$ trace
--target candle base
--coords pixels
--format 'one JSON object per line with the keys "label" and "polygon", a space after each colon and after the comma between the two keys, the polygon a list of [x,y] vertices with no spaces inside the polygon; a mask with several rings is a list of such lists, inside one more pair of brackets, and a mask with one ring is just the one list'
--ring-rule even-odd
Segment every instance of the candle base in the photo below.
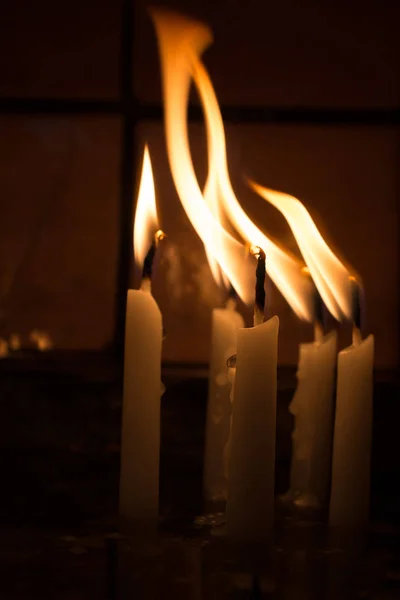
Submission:
{"label": "candle base", "polygon": [[291,512],[301,514],[302,518],[308,515],[313,518],[315,518],[321,514],[322,510],[321,503],[315,495],[307,492],[290,489],[287,492],[277,497],[276,502],[277,506]]}
{"label": "candle base", "polygon": [[321,509],[321,505],[317,497],[310,493],[304,492],[300,492],[295,498],[293,503],[296,508],[300,510],[310,510],[317,511]]}
{"label": "candle base", "polygon": [[226,523],[226,516],[225,512],[219,511],[221,512],[209,512],[203,515],[196,517],[194,521],[195,527],[209,529],[225,527]]}
{"label": "candle base", "polygon": [[153,542],[158,536],[158,519],[151,518],[135,519],[130,518],[119,515],[118,528],[120,533],[131,540],[135,540],[143,543],[146,541]]}

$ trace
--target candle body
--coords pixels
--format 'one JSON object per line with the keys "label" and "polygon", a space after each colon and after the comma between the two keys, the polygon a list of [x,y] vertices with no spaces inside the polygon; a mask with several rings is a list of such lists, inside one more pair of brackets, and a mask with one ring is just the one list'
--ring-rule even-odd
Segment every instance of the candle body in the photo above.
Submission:
{"label": "candle body", "polygon": [[157,305],[150,293],[139,290],[128,290],[125,337],[123,408],[121,454],[120,493],[119,506],[121,519],[126,522],[145,524],[155,522],[158,516],[159,482],[160,420],[160,389],[161,367],[162,323],[161,314]]}
{"label": "candle body", "polygon": [[229,434],[227,442],[225,446],[224,453],[224,472],[226,483],[229,479],[229,467],[230,453],[231,441],[232,419],[232,409],[233,403],[234,389],[236,374],[236,367],[229,367],[228,370],[228,379],[230,387],[229,398],[231,405],[231,411],[229,425]]}
{"label": "candle body", "polygon": [[329,519],[331,524],[335,526],[354,529],[362,528],[369,520],[370,476],[370,461],[372,436],[374,339],[371,335],[358,345],[347,348],[339,353],[338,362],[336,410],[334,434],[330,512]]}
{"label": "candle body", "polygon": [[264,541],[270,537],[274,515],[275,442],[276,422],[277,368],[277,348],[279,319],[275,316],[258,327],[238,330],[236,373],[234,385],[232,426],[230,449],[227,512],[227,530],[229,538],[240,541]]}
{"label": "candle body", "polygon": [[231,385],[228,379],[227,359],[237,352],[237,329],[244,326],[243,319],[239,313],[231,307],[223,309],[214,309],[212,313],[211,348],[206,428],[204,474],[204,495],[206,500],[214,502],[226,501],[227,493],[227,482],[224,465],[224,453],[230,434],[231,406],[230,395]]}
{"label": "candle body", "polygon": [[292,496],[299,504],[318,506],[324,505],[328,499],[331,469],[333,424],[334,410],[334,391],[337,353],[337,333],[333,331],[322,338],[321,342],[303,344],[299,345],[299,362],[297,374],[298,382],[297,388],[289,408],[295,419],[293,434],[293,448],[290,486]]}

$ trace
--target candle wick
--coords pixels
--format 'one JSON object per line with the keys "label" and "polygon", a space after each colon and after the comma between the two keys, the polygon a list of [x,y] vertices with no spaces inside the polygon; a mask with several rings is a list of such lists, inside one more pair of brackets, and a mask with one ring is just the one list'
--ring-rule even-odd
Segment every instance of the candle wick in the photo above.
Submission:
{"label": "candle wick", "polygon": [[260,309],[256,304],[254,308],[253,322],[253,326],[255,327],[262,324],[264,321],[264,312],[260,310]]}
{"label": "candle wick", "polygon": [[151,294],[152,290],[151,279],[147,277],[146,277],[141,280],[140,289],[140,290]]}
{"label": "candle wick", "polygon": [[265,294],[266,261],[266,256],[264,251],[258,246],[251,246],[250,253],[257,257],[256,277],[255,296],[254,316],[253,320],[254,326],[258,326],[264,322]]}
{"label": "candle wick", "polygon": [[153,267],[154,260],[159,241],[163,240],[166,236],[162,230],[158,230],[155,234],[152,243],[143,263],[142,278],[140,289],[147,292],[151,293],[151,282]]}
{"label": "candle wick", "polygon": [[314,323],[314,342],[319,346],[322,342],[324,333],[322,324],[319,320],[315,320]]}
{"label": "candle wick", "polygon": [[350,280],[352,296],[352,307],[353,329],[361,330],[361,304],[360,300],[361,300],[360,296],[361,292],[360,286],[355,278],[351,275]]}
{"label": "candle wick", "polygon": [[362,339],[361,331],[353,322],[352,338],[352,342],[354,346],[358,346],[361,343]]}

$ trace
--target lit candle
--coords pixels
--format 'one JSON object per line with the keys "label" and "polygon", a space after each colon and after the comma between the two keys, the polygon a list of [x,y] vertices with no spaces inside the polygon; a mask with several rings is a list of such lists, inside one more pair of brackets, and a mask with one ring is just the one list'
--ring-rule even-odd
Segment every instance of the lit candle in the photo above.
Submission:
{"label": "lit candle", "polygon": [[[276,316],[263,323],[264,301],[265,255],[259,248],[257,271],[256,303],[254,314],[254,328],[239,329],[237,346],[236,369],[233,393],[233,411],[230,449],[227,512],[227,532],[230,539],[241,541],[264,541],[270,537],[274,515],[275,441],[276,418],[277,370],[277,349],[279,320]],[[262,272],[262,286],[260,286],[260,276]]]}
{"label": "lit candle", "polygon": [[298,384],[289,409],[294,416],[293,445],[289,492],[281,498],[299,508],[319,508],[324,506],[328,500],[331,470],[335,375],[337,352],[337,335],[335,330],[324,336],[323,329],[323,306],[319,293],[315,290],[314,342],[299,345],[299,360],[297,374]]}
{"label": "lit candle", "polygon": [[[227,363],[228,358],[236,353],[237,345],[237,331],[239,327],[244,327],[243,317],[237,312],[237,294],[213,252],[213,248],[208,248],[205,244],[205,251],[212,274],[219,288],[229,295],[224,308],[215,308],[212,312],[210,364],[205,440],[204,473],[203,484],[204,496],[207,508],[212,511],[222,509],[221,504],[227,501],[227,478],[226,449],[230,435],[231,419],[231,388]],[[203,193],[204,201],[209,207],[215,219],[226,229],[228,224],[224,212],[221,207],[218,178],[216,148],[214,143],[208,143],[208,174]],[[223,243],[220,235],[218,235],[218,247]]]}
{"label": "lit candle", "polygon": [[160,311],[151,293],[151,276],[152,264],[158,241],[164,236],[158,229],[153,178],[149,154],[146,146],[144,155],[134,228],[134,246],[136,263],[144,265],[140,290],[128,290],[127,301],[125,335],[122,436],[119,510],[122,523],[124,527],[145,527],[155,525],[158,515],[159,491],[160,410],[161,353],[162,337],[162,319]]}
{"label": "lit candle", "polygon": [[[295,237],[317,289],[330,313],[339,321],[352,318],[355,322],[352,346],[339,353],[338,364],[336,410],[334,431],[333,464],[330,509],[330,521],[336,524],[359,524],[365,521],[368,510],[369,490],[369,468],[371,436],[373,351],[374,341],[372,335],[362,342],[360,332],[360,320],[359,286],[349,280],[349,272],[325,241],[304,205],[295,197],[249,182],[252,188],[280,211],[286,219]],[[326,443],[326,450],[321,451],[322,462],[327,465],[326,454],[330,438],[328,423],[330,418],[329,404],[325,404],[327,411],[315,431],[313,444],[318,444],[315,437],[319,438],[321,429],[325,428],[324,441],[321,434],[320,443]],[[333,338],[329,346],[325,345],[324,352],[330,355],[325,358],[331,365],[323,364],[326,370],[325,391],[328,398],[328,382],[332,374]],[[320,493],[324,498],[326,491],[326,479],[322,479]],[[313,400],[309,408],[316,409]],[[315,380],[317,376],[316,371],[311,377]],[[310,444],[306,451],[310,455]]]}
{"label": "lit candle", "polygon": [[225,307],[212,310],[211,349],[209,375],[208,403],[207,408],[205,449],[204,472],[204,495],[206,500],[212,503],[226,501],[227,495],[227,481],[225,463],[225,450],[230,434],[231,408],[230,393],[231,387],[228,378],[228,372],[227,361],[229,357],[236,353],[238,328],[244,326],[243,317],[236,311],[236,294],[230,294]]}
{"label": "lit candle", "polygon": [[352,277],[353,305],[353,345],[339,352],[338,363],[336,408],[334,435],[331,491],[329,523],[340,528],[361,529],[367,524],[369,517],[370,483],[370,468],[373,408],[373,380],[374,338],[371,334],[363,341],[361,336],[360,293],[359,284]]}

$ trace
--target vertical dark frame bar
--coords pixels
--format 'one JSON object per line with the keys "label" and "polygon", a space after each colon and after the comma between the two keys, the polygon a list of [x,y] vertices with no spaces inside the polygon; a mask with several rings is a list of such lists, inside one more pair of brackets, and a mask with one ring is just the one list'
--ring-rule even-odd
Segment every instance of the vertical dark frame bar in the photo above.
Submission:
{"label": "vertical dark frame bar", "polygon": [[135,154],[134,149],[135,105],[132,82],[133,78],[133,33],[134,25],[133,0],[123,0],[121,19],[121,44],[120,67],[120,98],[122,109],[120,190],[120,203],[119,230],[120,242],[118,262],[116,298],[116,311],[114,345],[117,358],[122,358],[123,354],[126,304],[127,291],[129,287],[132,258],[133,223],[133,198]]}

